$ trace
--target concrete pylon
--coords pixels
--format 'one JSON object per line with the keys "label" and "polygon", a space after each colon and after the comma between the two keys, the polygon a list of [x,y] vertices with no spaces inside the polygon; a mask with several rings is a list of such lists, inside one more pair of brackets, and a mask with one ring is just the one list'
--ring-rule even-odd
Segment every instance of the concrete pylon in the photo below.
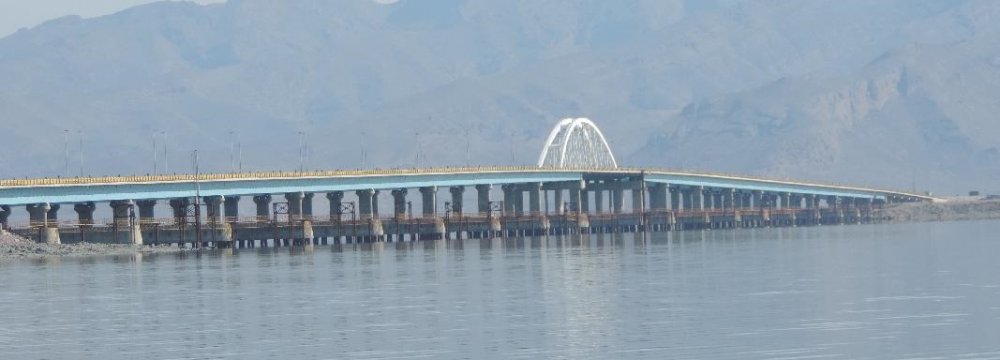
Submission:
{"label": "concrete pylon", "polygon": [[464,211],[464,198],[465,186],[453,186],[448,189],[451,194],[451,209],[453,214],[460,216]]}
{"label": "concrete pylon", "polygon": [[637,186],[641,186],[640,184],[635,187],[631,188],[630,191],[632,198],[632,213],[640,213],[646,210],[642,207],[648,207],[645,201],[644,196],[642,189]]}
{"label": "concrete pylon", "polygon": [[485,184],[474,185],[477,192],[477,209],[480,214],[485,214],[490,213],[490,191],[493,185]]}
{"label": "concrete pylon", "polygon": [[182,224],[187,222],[187,209],[190,204],[190,200],[187,198],[176,198],[170,200],[169,203],[172,209],[173,215],[176,223]]}
{"label": "concrete pylon", "polygon": [[303,218],[311,220],[313,215],[313,200],[315,193],[305,192],[302,199],[302,214]]}
{"label": "concrete pylon", "polygon": [[29,204],[24,207],[29,214],[29,223],[31,226],[46,227],[47,225],[47,213],[49,209],[49,204],[45,203],[39,204]]}
{"label": "concrete pylon", "polygon": [[253,198],[256,208],[256,216],[258,222],[267,222],[270,218],[270,205],[272,200],[272,196],[268,194],[264,194],[260,195],[255,195]]}
{"label": "concrete pylon", "polygon": [[682,194],[679,188],[676,186],[670,185],[672,186],[668,186],[668,191],[670,195],[670,210],[675,211],[681,210],[682,204]]}
{"label": "concrete pylon", "polygon": [[49,222],[56,222],[58,219],[58,210],[61,208],[60,204],[50,204],[49,210],[47,212],[47,217]]}
{"label": "concrete pylon", "polygon": [[723,208],[726,210],[735,210],[735,198],[736,194],[734,189],[722,189],[722,196]]}
{"label": "concrete pylon", "polygon": [[764,195],[762,191],[758,190],[751,191],[752,201],[751,207],[758,210],[763,208],[764,199]]}
{"label": "concrete pylon", "polygon": [[528,193],[529,201],[529,211],[534,215],[538,215],[541,211],[541,201],[542,183],[531,183],[525,185],[525,188]]}
{"label": "concrete pylon", "polygon": [[239,222],[239,203],[241,199],[239,196],[224,196],[224,218],[227,223],[235,222]]}
{"label": "concrete pylon", "polygon": [[397,189],[390,191],[393,198],[394,210],[393,214],[396,219],[401,219],[405,218],[406,214],[406,196],[408,192],[407,189]]}
{"label": "concrete pylon", "polygon": [[597,214],[605,212],[604,201],[604,191],[602,190],[596,189],[592,191],[594,195],[594,209]]}
{"label": "concrete pylon", "polygon": [[332,221],[338,221],[342,220],[342,206],[343,202],[344,192],[340,191],[336,191],[325,194],[329,201],[330,209],[329,213]]}
{"label": "concrete pylon", "polygon": [[611,211],[616,214],[620,214],[624,206],[624,188],[617,187],[610,190],[609,193],[610,195]]}
{"label": "concrete pylon", "polygon": [[581,189],[580,194],[579,203],[578,201],[579,207],[579,212],[583,214],[590,213],[591,209],[590,202],[590,197],[591,191],[585,189]]}
{"label": "concrete pylon", "polygon": [[48,203],[35,204],[27,205],[26,208],[29,213],[29,218],[32,226],[39,226],[40,236],[39,242],[56,245],[61,244],[60,236],[58,226],[54,226],[54,222],[55,218],[49,219],[49,215],[55,215],[52,211],[57,211],[59,207]]}
{"label": "concrete pylon", "polygon": [[94,222],[94,212],[96,208],[96,204],[93,202],[86,202],[84,203],[80,203],[74,204],[74,209],[78,216],[78,222],[81,227],[91,227]]}
{"label": "concrete pylon", "polygon": [[550,211],[554,214],[559,215],[563,214],[565,211],[563,195],[564,190],[560,188],[553,188],[553,194],[554,204],[550,207],[549,211]]}
{"label": "concrete pylon", "polygon": [[294,221],[301,219],[304,212],[303,201],[305,194],[302,192],[292,192],[284,194],[284,196],[288,204],[288,210],[289,220]]}
{"label": "concrete pylon", "polygon": [[206,205],[206,215],[207,223],[212,224],[218,224],[223,222],[223,217],[221,205],[224,200],[222,196],[207,196],[202,198]]}
{"label": "concrete pylon", "polygon": [[0,230],[4,230],[8,228],[8,220],[11,213],[11,208],[7,205],[0,205]]}
{"label": "concrete pylon", "polygon": [[132,244],[137,245],[143,245],[143,240],[140,225],[135,217],[135,202],[131,200],[120,200],[118,201],[111,201],[109,204],[112,209],[112,214],[117,229],[125,229],[129,231],[129,238]]}
{"label": "concrete pylon", "polygon": [[436,186],[424,187],[418,188],[422,196],[422,212],[424,216],[434,216],[436,213],[437,191],[438,189]]}
{"label": "concrete pylon", "polygon": [[581,206],[582,202],[582,195],[581,197],[582,190],[578,188],[570,188],[569,191],[569,200],[571,204],[571,208],[565,211],[571,211],[575,213],[584,213],[585,209]]}
{"label": "concrete pylon", "polygon": [[139,209],[138,215],[140,223],[151,223],[155,221],[155,211],[154,209],[157,202],[156,200],[136,200],[136,205]]}
{"label": "concrete pylon", "polygon": [[718,204],[715,203],[715,189],[709,188],[703,188],[701,191],[701,195],[702,207],[706,210],[714,210],[719,208]]}
{"label": "concrete pylon", "polygon": [[374,212],[374,208],[375,202],[374,198],[376,194],[375,190],[372,190],[357,190],[356,194],[358,198],[358,207],[359,217],[362,219],[371,219],[375,217],[376,213]]}
{"label": "concrete pylon", "polygon": [[503,208],[505,215],[509,216],[515,214],[515,208],[517,203],[515,199],[515,193],[519,194],[516,190],[516,185],[510,184],[503,184],[501,188],[503,195]]}

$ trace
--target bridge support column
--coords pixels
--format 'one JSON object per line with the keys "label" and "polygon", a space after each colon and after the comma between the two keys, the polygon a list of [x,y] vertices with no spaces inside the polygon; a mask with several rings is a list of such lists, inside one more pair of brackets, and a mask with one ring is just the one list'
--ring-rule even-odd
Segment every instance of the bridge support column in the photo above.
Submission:
{"label": "bridge support column", "polygon": [[[536,215],[541,212],[541,183],[529,183],[531,184],[526,184],[522,187],[523,191],[528,192],[528,210],[532,215]],[[523,200],[523,194],[522,196],[522,202]]]}
{"label": "bridge support column", "polygon": [[435,185],[430,187],[421,187],[419,190],[422,196],[422,206],[423,212],[422,212],[425,217],[434,217],[436,214],[437,193],[438,189]]}
{"label": "bridge support column", "polygon": [[477,209],[481,216],[483,215],[491,213],[490,203],[490,191],[493,185],[485,184],[474,185],[477,192]]}
{"label": "bridge support column", "polygon": [[704,189],[702,186],[697,186],[691,188],[692,205],[693,209],[699,211],[703,211],[704,209],[703,199],[702,196]]}
{"label": "bridge support column", "polygon": [[578,214],[586,212],[581,203],[584,196],[582,196],[583,191],[578,187],[573,187],[568,190],[569,192],[569,196],[570,208],[566,209],[568,211],[572,211]]}
{"label": "bridge support column", "polygon": [[683,210],[688,211],[694,210],[693,194],[693,190],[689,187],[688,187],[681,190],[680,194],[681,194],[683,206]]}
{"label": "bridge support column", "polygon": [[303,195],[302,214],[304,219],[312,220],[313,212],[313,199],[316,193],[304,193]]}
{"label": "bridge support column", "polygon": [[394,206],[393,207],[394,210],[393,215],[395,219],[400,220],[405,219],[406,215],[406,196],[409,190],[405,189],[396,189],[391,191]]}
{"label": "bridge support column", "polygon": [[667,185],[665,184],[652,183],[647,186],[647,190],[649,194],[649,209],[655,211],[661,211],[666,209],[668,204],[667,195]]}
{"label": "bridge support column", "polygon": [[579,212],[583,214],[590,213],[591,209],[590,204],[591,204],[590,199],[590,195],[591,191],[589,191],[584,188],[580,190],[580,196],[578,204],[579,204]]}
{"label": "bridge support column", "polygon": [[35,227],[46,227],[48,222],[48,212],[51,206],[47,203],[42,203],[40,204],[30,204],[25,206],[26,211],[29,213],[29,222],[30,226]]}
{"label": "bridge support column", "polygon": [[256,206],[256,216],[258,222],[267,222],[270,218],[270,206],[272,199],[271,195],[267,194],[260,195],[256,195],[252,198]]}
{"label": "bridge support column", "polygon": [[681,195],[682,197],[682,191],[676,186],[669,186],[670,200],[671,205],[669,210],[676,211],[681,210],[682,202]]}
{"label": "bridge support column", "polygon": [[340,191],[336,191],[325,194],[329,202],[330,210],[329,212],[331,221],[342,221],[342,206],[343,202],[344,192]]}
{"label": "bridge support column", "polygon": [[0,230],[6,230],[9,226],[8,220],[11,213],[11,208],[7,205],[0,205]]}
{"label": "bridge support column", "polygon": [[207,223],[212,225],[218,224],[222,222],[222,210],[221,206],[223,201],[224,200],[222,196],[207,196],[202,198],[206,205],[206,215]]}
{"label": "bridge support column", "polygon": [[554,205],[553,209],[553,213],[557,215],[562,215],[566,211],[563,196],[563,189],[557,188],[553,190]]}
{"label": "bridge support column", "polygon": [[752,209],[759,210],[763,208],[762,203],[763,205],[763,192],[758,190],[753,190],[755,191],[751,191],[751,196],[752,200],[751,202],[751,206],[750,206]]}
{"label": "bridge support column", "polygon": [[155,207],[158,201],[154,200],[139,200],[135,202],[139,210],[139,224],[147,224],[155,222]]}
{"label": "bridge support column", "polygon": [[[611,211],[616,214],[621,214],[624,204],[624,189],[620,187],[615,187],[609,191],[610,197],[611,207]],[[615,186],[621,186],[620,184]]]}
{"label": "bridge support column", "polygon": [[703,200],[703,208],[706,210],[716,210],[716,205],[714,199],[714,189],[710,188],[703,188],[701,195]]}
{"label": "bridge support column", "polygon": [[593,192],[595,196],[594,206],[596,214],[600,214],[605,211],[604,204],[604,195],[605,191],[601,189],[595,189]]}
{"label": "bridge support column", "polygon": [[239,196],[225,196],[224,199],[224,216],[225,222],[239,222],[239,203],[241,199]]}
{"label": "bridge support column", "polygon": [[94,222],[94,216],[93,214],[96,209],[96,204],[93,202],[87,202],[81,203],[74,204],[74,210],[78,216],[78,224],[82,227],[90,227]]}
{"label": "bridge support column", "polygon": [[176,198],[170,200],[169,203],[172,209],[174,219],[177,224],[183,224],[187,222],[187,209],[190,204],[189,199],[185,198]]}
{"label": "bridge support column", "polygon": [[111,201],[109,204],[112,209],[112,213],[114,221],[114,226],[115,230],[124,229],[129,231],[130,242],[135,245],[142,245],[143,241],[141,229],[135,221],[135,202],[131,200],[124,200],[120,201]]}
{"label": "bridge support column", "polygon": [[304,208],[303,199],[305,194],[302,192],[294,192],[283,194],[288,204],[288,215],[290,222],[294,222],[301,219],[304,212]]}
{"label": "bridge support column", "polygon": [[630,189],[631,196],[632,200],[632,213],[643,213],[646,209],[643,208],[649,206],[645,200],[645,195],[640,187],[638,187],[642,185],[638,183],[637,187]]}
{"label": "bridge support column", "polygon": [[54,205],[48,203],[32,204],[26,206],[26,210],[29,212],[30,225],[39,227],[39,242],[50,244],[61,244],[58,227],[54,222],[55,218],[49,218],[53,213],[58,211],[58,204]]}
{"label": "bridge support column", "polygon": [[448,189],[451,195],[451,210],[454,215],[462,216],[464,209],[464,198],[465,186],[453,186]]}
{"label": "bridge support column", "polygon": [[370,219],[374,218],[376,214],[374,210],[376,191],[374,190],[357,190],[356,194],[358,198],[358,207],[359,217],[362,219]]}

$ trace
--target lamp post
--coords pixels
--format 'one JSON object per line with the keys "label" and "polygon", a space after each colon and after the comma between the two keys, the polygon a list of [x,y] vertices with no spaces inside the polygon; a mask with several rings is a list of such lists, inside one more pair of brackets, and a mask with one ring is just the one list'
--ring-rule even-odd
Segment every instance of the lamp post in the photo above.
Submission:
{"label": "lamp post", "polygon": [[304,170],[304,132],[300,131],[298,132],[299,138],[299,172],[303,172]]}
{"label": "lamp post", "polygon": [[64,128],[64,172],[63,172],[66,177],[70,177],[69,164],[69,130]]}
{"label": "lamp post", "polygon": [[84,168],[83,155],[83,135],[82,130],[78,130],[77,132],[79,140],[79,167],[80,174],[79,172],[80,178],[84,176],[83,166]]}
{"label": "lamp post", "polygon": [[152,153],[153,169],[152,174],[155,175],[158,173],[158,165],[157,156],[158,152],[157,143],[157,134],[155,130],[152,135]]}

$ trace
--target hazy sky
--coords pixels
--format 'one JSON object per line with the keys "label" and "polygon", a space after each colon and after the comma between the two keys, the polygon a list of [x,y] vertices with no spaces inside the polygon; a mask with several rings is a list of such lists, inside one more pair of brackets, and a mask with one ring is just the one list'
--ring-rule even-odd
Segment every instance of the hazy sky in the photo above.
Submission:
{"label": "hazy sky", "polygon": [[[33,27],[47,20],[69,15],[79,15],[85,17],[92,17],[110,14],[133,6],[158,1],[156,0],[0,0],[0,37],[6,36],[20,29]],[[224,0],[193,0],[194,2],[203,3],[224,2]]]}

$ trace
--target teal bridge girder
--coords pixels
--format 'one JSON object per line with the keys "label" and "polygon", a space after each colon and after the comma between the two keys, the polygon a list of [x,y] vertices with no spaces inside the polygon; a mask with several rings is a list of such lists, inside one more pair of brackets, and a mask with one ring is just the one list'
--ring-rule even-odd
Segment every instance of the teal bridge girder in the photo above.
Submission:
{"label": "teal bridge girder", "polygon": [[654,169],[556,169],[529,167],[475,167],[463,168],[368,170],[218,174],[108,177],[90,178],[64,178],[0,180],[0,205],[12,206],[45,203],[62,204],[124,200],[157,200],[194,197],[198,192],[202,196],[245,196],[301,192],[312,193],[364,190],[384,190],[405,188],[516,184],[531,183],[584,182],[590,175],[642,178],[646,183],[711,188],[725,188],[739,190],[872,199],[876,200],[931,201],[932,197],[896,191],[737,176]]}

